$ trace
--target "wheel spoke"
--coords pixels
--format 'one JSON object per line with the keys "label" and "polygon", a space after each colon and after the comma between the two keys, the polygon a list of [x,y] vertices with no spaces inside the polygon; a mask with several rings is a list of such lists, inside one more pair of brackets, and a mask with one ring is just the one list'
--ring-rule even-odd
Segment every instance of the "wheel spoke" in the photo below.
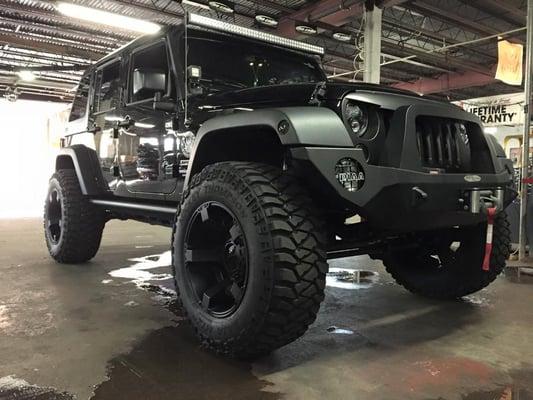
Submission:
{"label": "wheel spoke", "polygon": [[209,218],[208,206],[204,206],[201,210],[200,213],[202,221],[203,222],[205,222],[210,219]]}
{"label": "wheel spoke", "polygon": [[201,305],[204,310],[208,310],[210,307],[212,299],[219,294],[224,291],[229,284],[229,280],[222,280],[204,292],[202,298]]}
{"label": "wheel spoke", "polygon": [[185,261],[189,263],[210,262],[221,262],[223,255],[223,248],[217,247],[218,248],[200,249],[190,249],[186,250],[185,255]]}
{"label": "wheel spoke", "polygon": [[241,299],[242,297],[242,290],[234,281],[229,288],[229,291],[234,299],[237,304]]}
{"label": "wheel spoke", "polygon": [[235,242],[242,234],[241,228],[239,227],[238,223],[234,221],[233,224],[229,230],[230,236],[233,242]]}

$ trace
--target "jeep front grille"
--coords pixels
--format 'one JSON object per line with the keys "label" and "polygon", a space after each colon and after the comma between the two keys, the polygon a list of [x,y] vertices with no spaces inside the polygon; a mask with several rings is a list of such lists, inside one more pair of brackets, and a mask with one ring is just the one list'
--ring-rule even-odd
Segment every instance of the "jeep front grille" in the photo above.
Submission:
{"label": "jeep front grille", "polygon": [[468,125],[463,124],[461,121],[432,117],[418,117],[416,121],[416,135],[419,153],[423,168],[441,170],[447,172],[469,172],[471,165],[471,151],[468,132],[467,133]]}

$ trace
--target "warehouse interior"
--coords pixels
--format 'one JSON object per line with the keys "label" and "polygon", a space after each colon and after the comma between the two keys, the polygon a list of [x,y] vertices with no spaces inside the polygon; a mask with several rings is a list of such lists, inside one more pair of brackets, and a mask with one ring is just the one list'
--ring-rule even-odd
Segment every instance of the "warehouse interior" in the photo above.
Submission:
{"label": "warehouse interior", "polygon": [[[533,0],[0,0],[0,120],[4,171],[0,189],[0,399],[415,399],[415,400],[533,400],[533,262],[529,258],[529,243],[533,242],[533,201],[530,200],[533,147],[528,146],[531,129],[531,42]],[[159,32],[175,32],[193,15],[207,18],[212,27],[226,26],[226,42],[235,35],[256,35],[258,39],[304,51],[322,49],[313,59],[328,81],[323,86],[317,81],[308,105],[321,104],[321,91],[378,83],[391,96],[454,106],[495,139],[509,164],[509,198],[505,195],[510,242],[505,251],[506,264],[490,286],[457,299],[442,301],[413,294],[395,282],[382,261],[370,251],[328,251],[329,268],[324,275],[325,295],[315,320],[303,336],[261,357],[238,358],[217,354],[199,338],[175,287],[175,203],[170,224],[151,215],[147,218],[118,213],[106,223],[98,253],[87,263],[55,262],[43,232],[49,230],[50,180],[66,147],[87,144],[65,138],[72,134],[74,108],[85,83],[92,93],[98,72],[84,83],[86,73]],[[104,118],[114,133],[128,128],[180,130],[167,123],[157,127],[134,115],[156,111],[156,102],[168,107],[168,99],[152,95],[153,110],[131,108],[135,121],[128,125],[110,113]],[[116,154],[100,162],[117,180],[126,179],[123,165]],[[264,93],[254,92],[232,112],[251,113]],[[492,219],[482,219],[483,253],[491,258],[485,244],[492,246]],[[147,186],[160,178],[137,160],[137,171]],[[193,66],[176,76],[185,76],[190,93],[200,85]],[[389,194],[382,206],[392,212],[403,203]],[[217,106],[204,105],[206,116],[198,131],[208,126]],[[486,176],[477,172],[463,177],[474,188]],[[131,156],[157,148],[148,137]],[[274,95],[287,102],[297,96],[280,87]],[[370,174],[355,179],[355,191],[370,183]],[[175,168],[184,178],[195,167],[185,164]],[[426,195],[423,182],[413,188],[423,201]],[[379,86],[359,86],[365,93],[380,93]],[[160,62],[147,56],[142,61],[155,70]],[[265,153],[259,160],[268,160],[269,142],[259,141]],[[282,143],[291,127],[277,126]],[[219,140],[219,146],[238,146],[230,139]],[[249,60],[252,68],[262,67],[262,59]],[[83,105],[89,115],[95,111],[86,99]],[[118,97],[126,103],[126,83]],[[186,102],[183,117],[188,135]],[[194,142],[194,136],[175,135]],[[415,92],[410,98],[399,90]],[[83,129],[96,137],[86,123]],[[163,201],[152,206],[163,208]]]}

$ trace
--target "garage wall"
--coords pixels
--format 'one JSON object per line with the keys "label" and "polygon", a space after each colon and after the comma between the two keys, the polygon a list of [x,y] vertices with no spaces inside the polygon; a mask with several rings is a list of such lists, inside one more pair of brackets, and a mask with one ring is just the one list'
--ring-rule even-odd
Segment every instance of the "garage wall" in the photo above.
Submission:
{"label": "garage wall", "polygon": [[59,138],[63,132],[63,125],[66,119],[68,104],[18,100],[12,103],[0,98],[0,119],[1,123],[0,140],[0,164],[1,168],[0,177],[0,218],[33,217],[42,216],[43,200],[46,193],[48,180],[53,168],[53,158],[59,146]]}

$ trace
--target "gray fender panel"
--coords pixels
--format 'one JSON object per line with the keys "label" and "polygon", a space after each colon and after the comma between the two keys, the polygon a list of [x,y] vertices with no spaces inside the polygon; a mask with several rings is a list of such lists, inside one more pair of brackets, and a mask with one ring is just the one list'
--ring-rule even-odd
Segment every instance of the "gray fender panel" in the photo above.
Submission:
{"label": "gray fender panel", "polygon": [[[193,167],[197,150],[201,147],[202,141],[209,135],[224,130],[251,127],[266,127],[273,130],[277,133],[282,145],[287,146],[312,146],[335,147],[353,147],[353,144],[341,119],[335,112],[327,108],[309,107],[291,107],[259,110],[248,112],[242,112],[213,118],[204,123],[197,133],[184,185],[188,184]],[[278,134],[278,125],[283,120],[288,121],[290,125],[289,131],[285,134]]]}
{"label": "gray fender panel", "polygon": [[61,149],[56,159],[56,170],[60,169],[59,168],[61,157],[68,157],[71,159],[79,181],[81,190],[84,195],[100,195],[104,193],[108,190],[107,184],[102,174],[97,154],[94,150],[82,145],[75,145]]}

